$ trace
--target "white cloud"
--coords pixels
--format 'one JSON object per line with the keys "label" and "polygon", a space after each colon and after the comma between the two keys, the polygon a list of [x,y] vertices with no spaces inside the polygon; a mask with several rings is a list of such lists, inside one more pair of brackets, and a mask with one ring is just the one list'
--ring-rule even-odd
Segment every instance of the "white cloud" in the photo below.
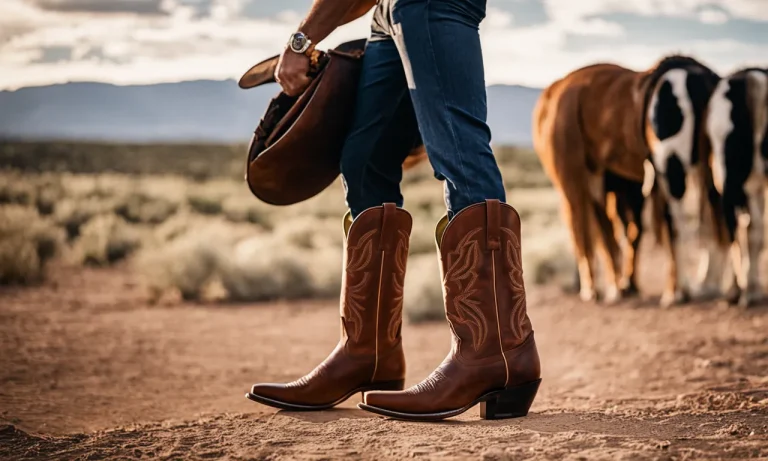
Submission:
{"label": "white cloud", "polygon": [[[237,78],[254,63],[279,52],[301,19],[297,12],[288,10],[270,18],[249,18],[242,13],[244,5],[253,0],[212,0],[205,4],[188,0],[162,0],[158,9],[166,14],[142,14],[123,11],[101,14],[86,10],[63,11],[40,8],[27,0],[0,0],[0,89],[81,80],[94,80],[123,84],[210,78],[214,79]],[[622,25],[596,16],[612,13],[651,15],[662,14],[675,17],[693,18],[708,23],[721,23],[730,17],[768,20],[765,0],[542,0],[550,20],[533,26],[522,24],[507,12],[491,7],[481,28],[488,83],[515,83],[542,86],[578,67],[598,61],[610,61],[639,69],[647,68],[664,55],[676,52],[691,53],[725,73],[748,63],[759,64],[765,53],[759,46],[730,40],[708,41],[687,41],[651,46],[640,43],[627,44],[611,39],[625,34]],[[320,46],[331,47],[343,41],[368,36],[370,14],[336,32]],[[37,63],[44,55],[44,48],[71,49],[72,62]],[[568,39],[575,36],[586,37],[597,44],[588,48],[569,47]],[[87,0],[94,4],[103,0]]]}
{"label": "white cloud", "polygon": [[729,18],[728,14],[719,10],[707,9],[699,12],[699,18],[702,23],[709,24],[723,24],[728,22]]}
{"label": "white cloud", "polygon": [[[544,86],[563,76],[574,69],[599,62],[611,62],[638,70],[645,70],[667,55],[678,53],[693,55],[723,75],[747,65],[765,65],[765,49],[762,45],[745,43],[734,40],[692,40],[665,45],[629,44],[618,44],[610,40],[599,41],[587,48],[572,49],[567,46],[570,35],[577,33],[573,25],[584,20],[574,11],[580,7],[573,2],[571,11],[560,11],[560,18],[539,25],[513,28],[498,26],[496,22],[484,23],[481,28],[481,36],[483,40],[486,79],[489,84],[502,83],[515,83],[533,86]],[[491,11],[492,15],[504,15],[501,11]],[[607,29],[607,37],[617,32]]]}
{"label": "white cloud", "polygon": [[[82,80],[95,80],[119,84],[140,83],[206,78],[218,79],[237,78],[255,63],[280,52],[289,35],[294,31],[301,18],[295,13],[280,14],[277,18],[248,19],[231,17],[238,7],[238,1],[220,1],[209,17],[195,19],[185,5],[170,3],[170,16],[145,17],[133,14],[94,15],[89,13],[56,13],[35,8],[16,0],[5,0],[0,9],[0,18],[14,18],[3,13],[18,13],[28,31],[0,45],[0,89],[12,89],[24,86]],[[321,45],[331,47],[344,41],[367,36],[370,18],[345,26],[333,34]],[[42,55],[41,48],[55,46],[72,47],[74,62],[28,64]],[[108,60],[94,58],[78,60],[95,48]]]}
{"label": "white cloud", "polygon": [[699,18],[699,12],[707,10],[714,12],[720,10],[735,18],[768,21],[768,7],[765,0],[542,0],[548,15],[556,21],[566,23],[570,20],[577,20],[589,16],[616,13],[627,13],[648,16],[659,15],[686,18]]}

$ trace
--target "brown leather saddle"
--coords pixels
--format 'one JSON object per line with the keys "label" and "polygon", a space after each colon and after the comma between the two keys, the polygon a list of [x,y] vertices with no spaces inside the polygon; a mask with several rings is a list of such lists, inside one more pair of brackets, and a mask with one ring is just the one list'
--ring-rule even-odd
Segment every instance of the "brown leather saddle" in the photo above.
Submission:
{"label": "brown leather saddle", "polygon": [[[345,43],[327,52],[317,50],[313,53],[310,74],[312,82],[302,95],[292,97],[281,92],[271,100],[251,140],[248,150],[246,170],[246,181],[252,193],[261,200],[272,205],[290,205],[309,199],[324,190],[339,176],[341,153],[353,116],[362,61],[367,40],[362,39]],[[240,88],[247,89],[274,82],[279,55],[256,64],[241,77],[238,84]],[[404,166],[413,166],[426,156],[422,145],[412,151]]]}

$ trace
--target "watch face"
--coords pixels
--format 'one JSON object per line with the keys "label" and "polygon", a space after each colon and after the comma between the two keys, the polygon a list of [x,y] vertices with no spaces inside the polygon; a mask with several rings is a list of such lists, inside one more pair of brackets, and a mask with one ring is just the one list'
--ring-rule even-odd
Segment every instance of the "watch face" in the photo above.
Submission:
{"label": "watch face", "polygon": [[291,41],[291,48],[295,51],[299,51],[303,49],[306,43],[307,39],[305,35],[301,33],[297,33],[292,36]]}

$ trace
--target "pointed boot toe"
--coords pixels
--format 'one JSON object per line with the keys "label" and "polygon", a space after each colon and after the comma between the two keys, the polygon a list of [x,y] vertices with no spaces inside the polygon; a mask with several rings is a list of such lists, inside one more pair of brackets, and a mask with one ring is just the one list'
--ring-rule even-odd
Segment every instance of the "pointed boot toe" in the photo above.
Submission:
{"label": "pointed boot toe", "polygon": [[249,393],[246,394],[246,398],[259,403],[279,409],[290,410],[311,410],[311,406],[299,404],[291,399],[292,393],[287,390],[285,385],[273,383],[260,383],[253,385]]}
{"label": "pointed boot toe", "polygon": [[442,219],[436,230],[446,315],[453,338],[451,351],[441,365],[422,382],[402,392],[390,393],[369,393],[360,408],[373,413],[398,419],[418,421],[436,421],[460,415],[475,406],[480,406],[480,416],[485,419],[515,418],[527,415],[540,385],[541,367],[531,322],[528,316],[521,257],[520,217],[513,208],[495,199],[464,208],[450,222],[447,216]]}
{"label": "pointed boot toe", "polygon": [[245,396],[250,400],[283,410],[304,411],[324,410],[336,406],[358,393],[376,390],[398,390],[403,388],[405,369],[405,357],[403,353],[401,332],[403,289],[412,223],[411,216],[404,210],[389,203],[363,211],[355,220],[349,212],[344,218],[344,268],[341,298],[341,336],[335,349],[314,370],[292,382],[281,384],[265,383],[255,384]]}

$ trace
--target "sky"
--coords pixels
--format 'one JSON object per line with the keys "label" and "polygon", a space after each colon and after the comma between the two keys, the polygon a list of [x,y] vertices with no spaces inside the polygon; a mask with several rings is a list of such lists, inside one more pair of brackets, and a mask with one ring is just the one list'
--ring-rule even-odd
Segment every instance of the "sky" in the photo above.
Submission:
{"label": "sky", "polygon": [[[0,0],[0,90],[73,81],[97,81],[118,84],[143,84],[201,79],[236,79],[254,63],[280,52],[308,9],[312,0]],[[574,69],[597,62],[613,62],[638,70],[647,69],[664,56],[675,52],[692,55],[723,75],[749,65],[768,67],[768,0],[488,0],[488,14],[481,26],[487,84],[517,84],[542,87]],[[337,30],[319,46],[325,49],[347,40],[365,37],[369,35],[370,15]]]}

